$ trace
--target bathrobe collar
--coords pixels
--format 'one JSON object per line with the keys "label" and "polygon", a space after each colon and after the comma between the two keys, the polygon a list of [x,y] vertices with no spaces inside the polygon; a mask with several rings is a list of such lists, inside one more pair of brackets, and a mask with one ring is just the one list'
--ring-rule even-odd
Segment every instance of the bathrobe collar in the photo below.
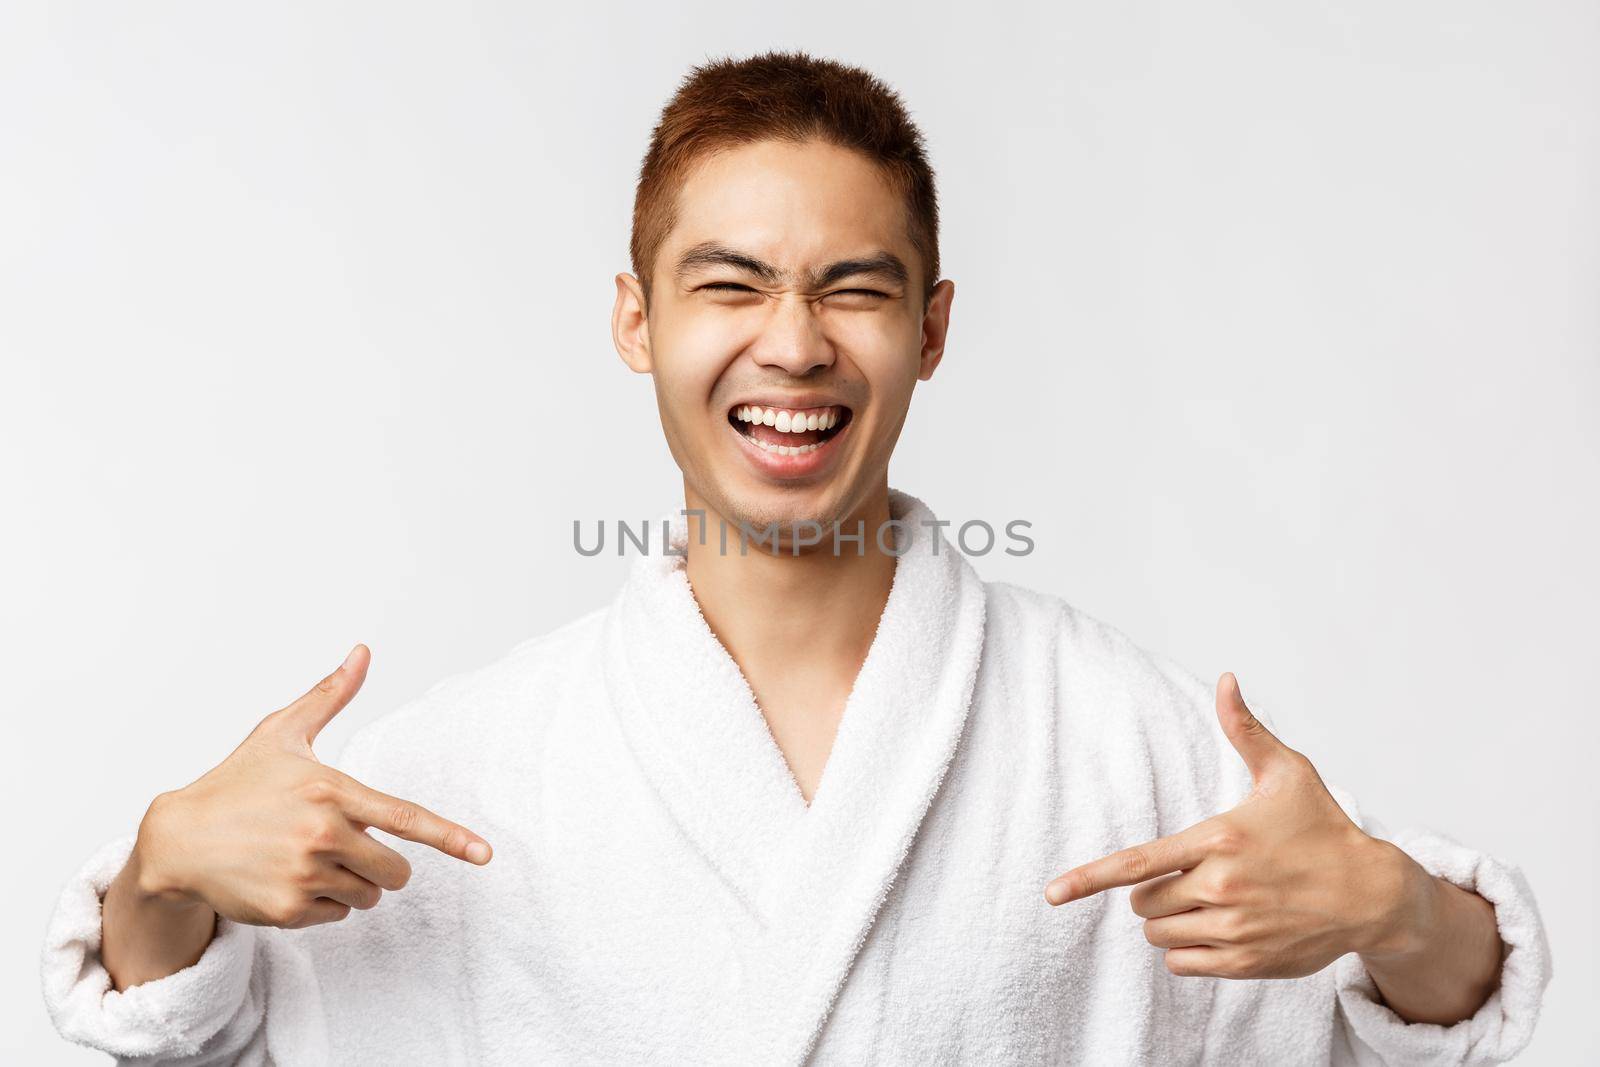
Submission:
{"label": "bathrobe collar", "polygon": [[[707,1010],[727,1010],[728,1053],[763,1062],[799,1062],[808,1053],[951,761],[965,725],[979,663],[984,627],[984,589],[973,568],[934,525],[932,512],[917,498],[891,488],[888,502],[901,549],[883,616],[850,695],[813,802],[808,808],[738,665],[708,627],[688,582],[684,556],[657,551],[637,557],[605,619],[604,673],[608,697],[629,747],[665,809],[760,933],[741,953],[740,1002]],[[663,520],[678,553],[687,546],[687,520],[680,514]]]}

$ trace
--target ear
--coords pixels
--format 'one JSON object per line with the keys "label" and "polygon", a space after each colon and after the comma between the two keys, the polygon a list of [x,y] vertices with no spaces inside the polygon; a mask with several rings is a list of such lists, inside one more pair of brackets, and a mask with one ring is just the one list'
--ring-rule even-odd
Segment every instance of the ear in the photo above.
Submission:
{"label": "ear", "polygon": [[919,357],[919,380],[929,380],[942,358],[946,341],[950,312],[955,288],[953,281],[944,278],[935,286],[922,322],[922,345]]}
{"label": "ear", "polygon": [[636,373],[650,373],[653,365],[650,349],[646,303],[641,285],[630,273],[618,273],[615,278],[617,293],[613,311],[612,330],[614,344],[624,363]]}

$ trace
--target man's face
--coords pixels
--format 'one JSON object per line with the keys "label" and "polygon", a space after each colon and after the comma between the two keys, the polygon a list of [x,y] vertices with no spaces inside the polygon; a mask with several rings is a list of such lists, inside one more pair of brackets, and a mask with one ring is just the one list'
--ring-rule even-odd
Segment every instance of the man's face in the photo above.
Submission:
{"label": "man's face", "polygon": [[612,332],[629,367],[653,374],[661,421],[674,459],[684,473],[688,506],[705,507],[724,519],[758,526],[812,519],[827,528],[835,519],[854,533],[854,521],[886,490],[888,461],[901,429],[916,380],[930,377],[942,353],[954,283],[941,281],[925,313],[922,298],[924,265],[909,240],[906,204],[866,156],[822,142],[765,141],[724,151],[699,161],[679,194],[677,221],[655,260],[648,322],[642,317],[642,292],[632,275],[620,274]]}

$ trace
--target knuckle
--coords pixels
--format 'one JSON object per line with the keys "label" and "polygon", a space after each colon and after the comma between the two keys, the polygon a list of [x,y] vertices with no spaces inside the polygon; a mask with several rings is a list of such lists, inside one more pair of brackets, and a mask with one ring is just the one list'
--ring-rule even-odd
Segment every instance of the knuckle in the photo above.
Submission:
{"label": "knuckle", "polygon": [[327,852],[336,848],[342,841],[344,830],[343,821],[334,815],[324,814],[306,820],[300,830],[299,839],[308,850],[315,853]]}
{"label": "knuckle", "polygon": [[347,905],[342,903],[338,903],[333,908],[329,909],[330,913],[324,921],[327,922],[337,922],[341,921],[347,917],[352,909]]}
{"label": "knuckle", "polygon": [[1159,945],[1159,940],[1155,925],[1152,920],[1147,920],[1142,925],[1143,933],[1147,942],[1153,945]]}
{"label": "knuckle", "polygon": [[1232,868],[1222,868],[1211,872],[1207,879],[1208,894],[1212,903],[1225,903],[1236,898],[1243,887],[1241,876]]}
{"label": "knuckle", "polygon": [[466,833],[458,827],[446,827],[441,836],[440,845],[441,849],[453,856],[459,856],[463,854],[470,839]]}
{"label": "knuckle", "polygon": [[363,911],[376,907],[381,900],[383,893],[382,889],[375,886],[361,890],[355,906]]}
{"label": "knuckle", "polygon": [[314,773],[298,784],[297,791],[299,796],[307,802],[320,805],[330,804],[336,800],[338,795],[338,786],[330,776],[320,773]]}
{"label": "knuckle", "polygon": [[247,736],[246,740],[258,739],[264,735],[272,732],[283,722],[289,711],[289,706],[269,713],[261,718]]}
{"label": "knuckle", "polygon": [[298,890],[302,891],[308,889],[320,880],[321,872],[321,865],[311,855],[302,855],[292,866],[289,872],[289,882]]}
{"label": "knuckle", "polygon": [[391,805],[389,813],[389,828],[394,832],[402,836],[408,835],[414,832],[420,820],[420,811],[415,805],[405,801],[398,801]]}
{"label": "knuckle", "polygon": [[273,926],[292,927],[302,919],[305,909],[305,899],[299,892],[281,894],[269,903],[265,911],[265,916]]}
{"label": "knuckle", "polygon": [[1135,847],[1118,852],[1117,861],[1117,868],[1123,877],[1136,881],[1144,881],[1151,866],[1151,861],[1147,851],[1142,847]]}
{"label": "knuckle", "polygon": [[1243,915],[1236,911],[1225,911],[1216,918],[1216,935],[1221,939],[1232,942],[1243,940],[1246,932],[1247,924]]}
{"label": "knuckle", "polygon": [[1225,977],[1239,979],[1252,977],[1259,971],[1261,961],[1259,954],[1250,950],[1237,950],[1224,957],[1221,967]]}
{"label": "knuckle", "polygon": [[390,877],[390,889],[395,890],[403,889],[409,882],[412,871],[410,863],[400,856]]}
{"label": "knuckle", "polygon": [[1145,884],[1140,884],[1131,891],[1129,897],[1129,905],[1134,914],[1142,918],[1149,919],[1155,917],[1152,899],[1152,890]]}
{"label": "knuckle", "polygon": [[1295,773],[1302,777],[1311,778],[1321,778],[1312,761],[1304,754],[1296,750],[1289,750],[1285,755],[1288,766],[1292,768]]}
{"label": "knuckle", "polygon": [[1246,842],[1245,834],[1236,827],[1222,822],[1209,834],[1208,849],[1213,852],[1225,855],[1235,855],[1244,850]]}
{"label": "knuckle", "polygon": [[1164,963],[1169,972],[1177,976],[1190,976],[1195,973],[1194,969],[1186,962],[1183,956],[1170,948],[1164,955]]}

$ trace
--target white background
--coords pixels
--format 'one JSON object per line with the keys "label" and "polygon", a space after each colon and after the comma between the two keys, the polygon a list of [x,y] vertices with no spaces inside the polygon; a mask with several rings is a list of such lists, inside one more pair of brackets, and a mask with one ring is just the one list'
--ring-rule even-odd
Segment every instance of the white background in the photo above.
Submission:
{"label": "white background", "polygon": [[38,994],[37,949],[59,885],[104,839],[133,830],[153,794],[187,783],[223,757],[261,716],[300,694],[359,640],[375,650],[367,689],[323,736],[332,755],[356,726],[609,598],[626,561],[574,553],[571,520],[653,516],[681,499],[646,379],[627,373],[608,340],[613,273],[625,269],[632,185],[654,116],[692,62],[791,46],[868,66],[903,93],[928,137],[943,196],[945,274],[958,282],[949,350],[937,376],[919,388],[890,478],[950,519],[1033,520],[1036,554],[975,559],[981,574],[1054,591],[1210,679],[1229,668],[1286,737],[1391,826],[1430,825],[1523,866],[1544,905],[1557,971],[1527,1063],[1567,1063],[1596,1057],[1596,554],[1600,525],[1600,8],[1591,2],[1451,3],[1067,3],[1001,13],[924,5],[437,5],[7,5],[0,19],[0,571],[6,743],[0,1061],[96,1062],[55,1037]]}

